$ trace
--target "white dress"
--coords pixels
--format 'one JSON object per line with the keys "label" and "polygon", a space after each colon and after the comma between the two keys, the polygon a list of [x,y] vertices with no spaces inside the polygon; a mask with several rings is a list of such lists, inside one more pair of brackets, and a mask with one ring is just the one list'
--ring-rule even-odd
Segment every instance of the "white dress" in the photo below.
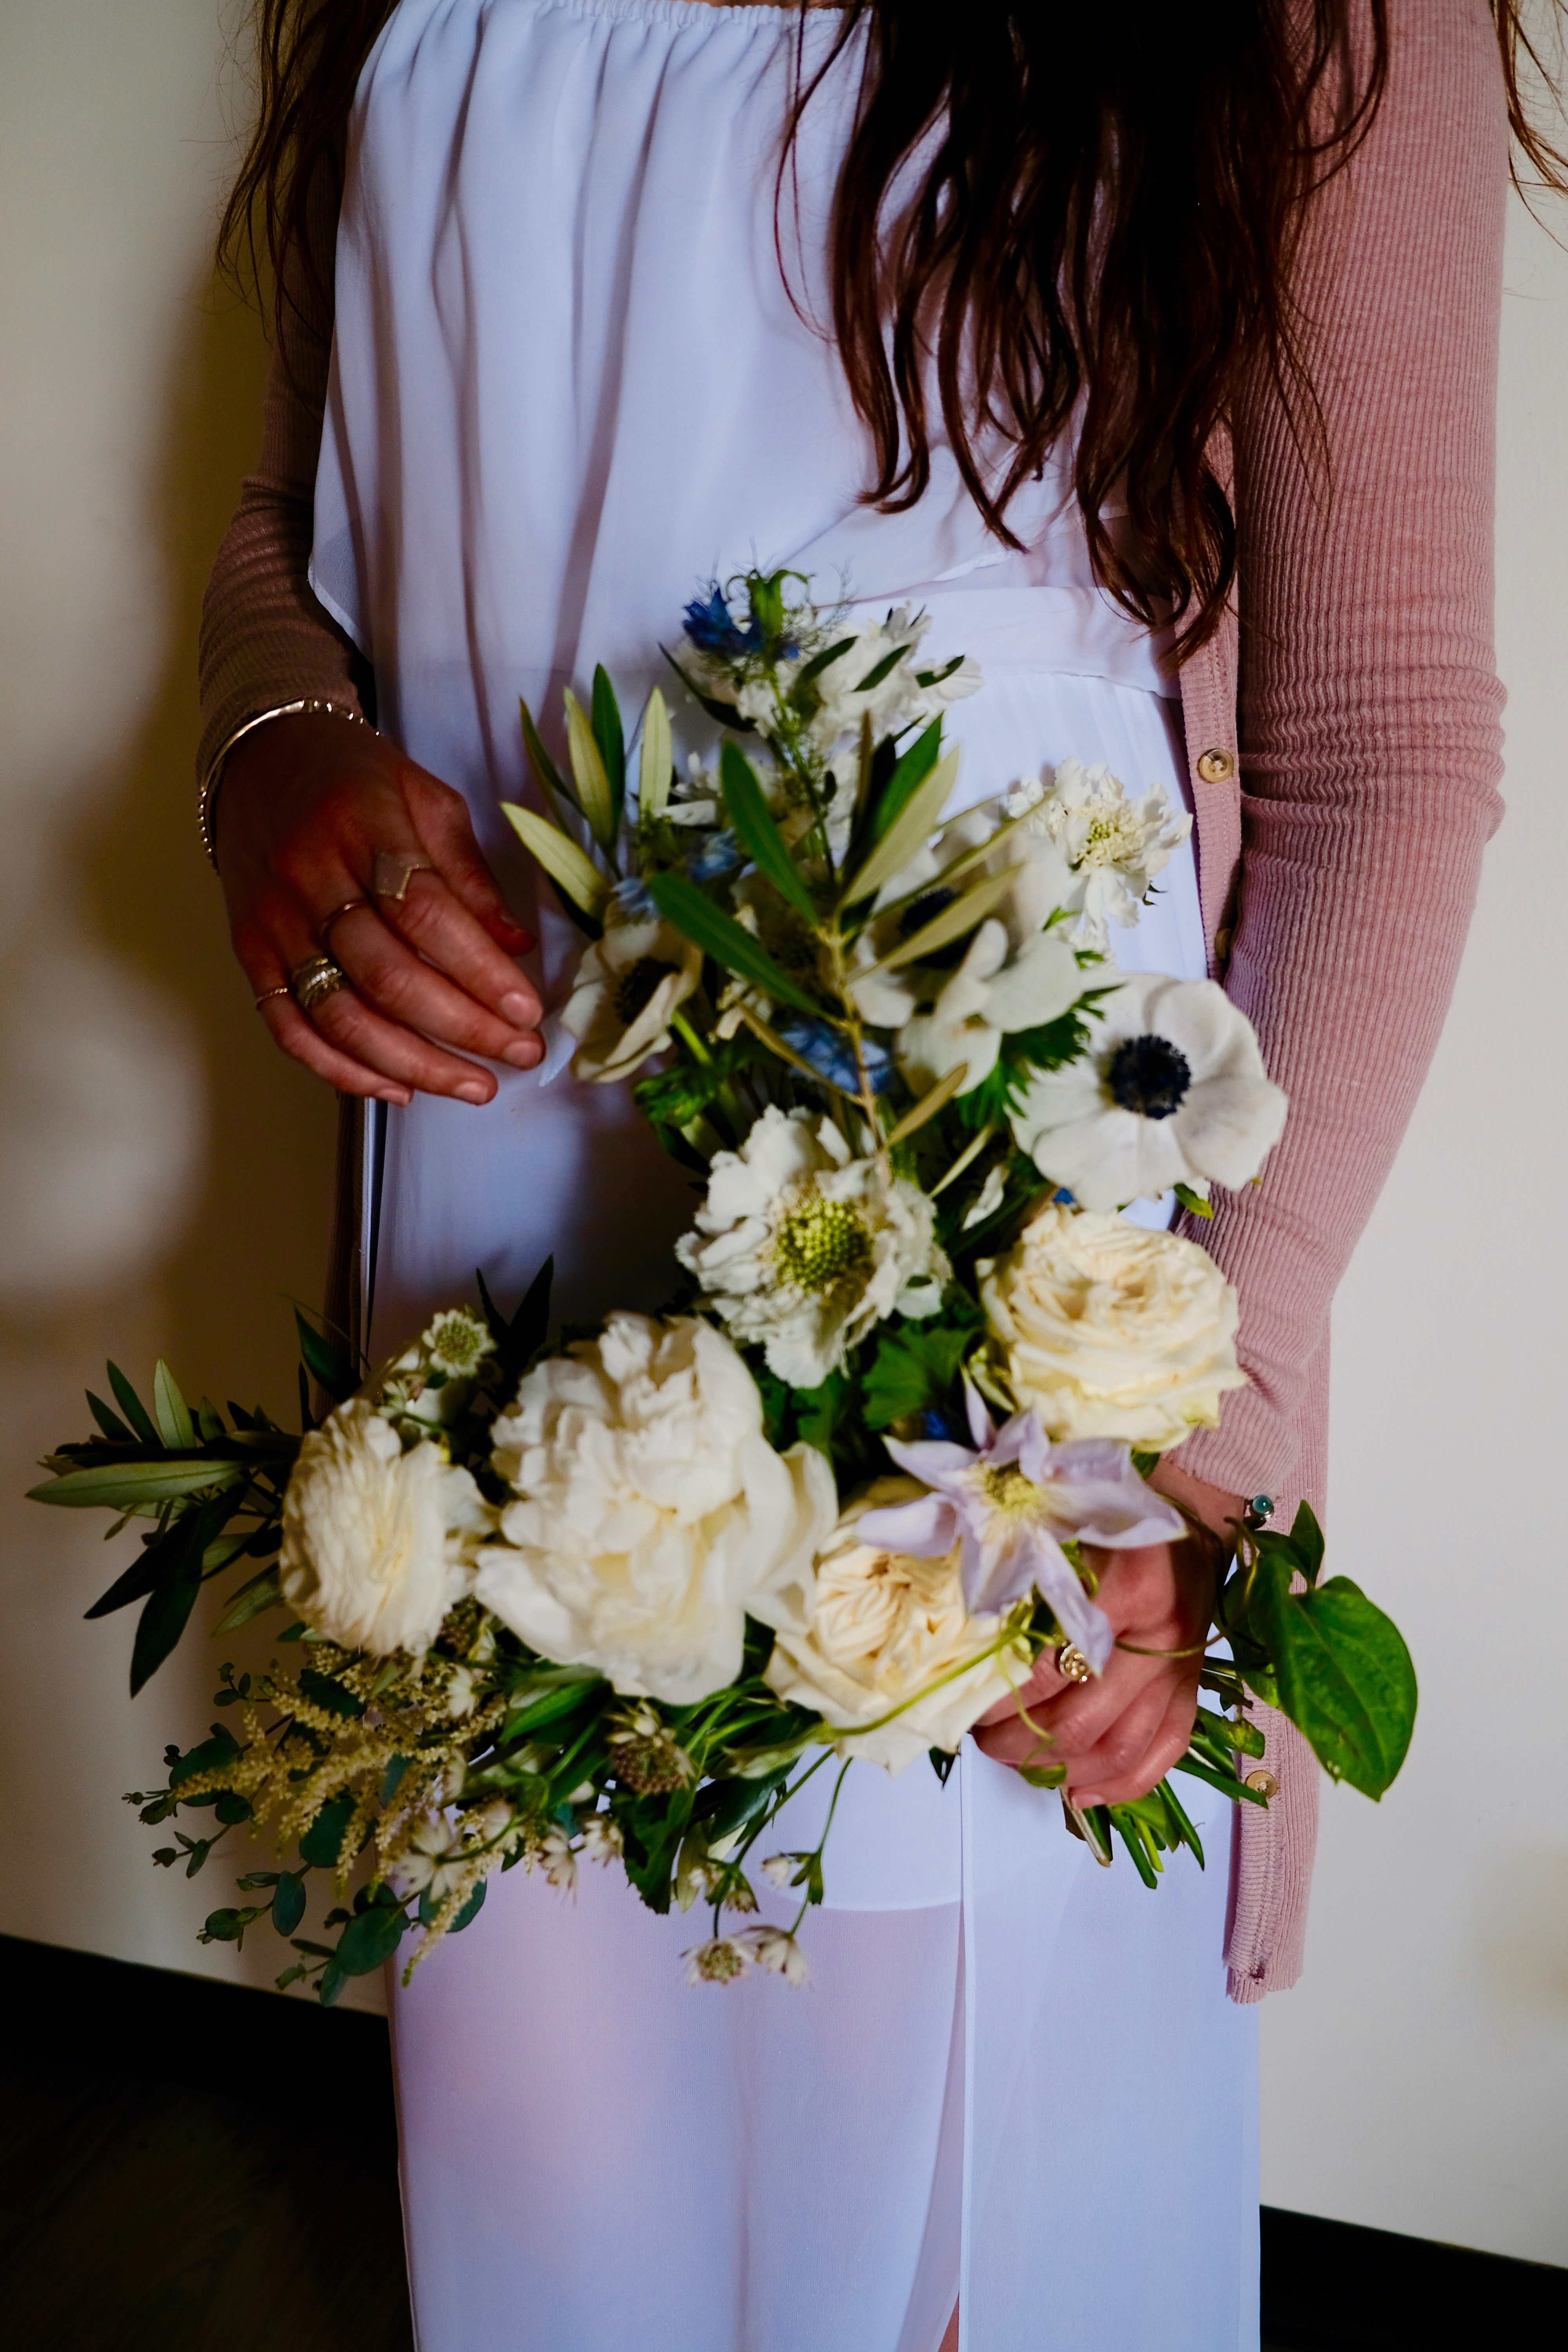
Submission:
{"label": "white dress", "polygon": [[[1183,1784],[1210,1848],[1206,1874],[1181,1855],[1151,1895],[1125,1858],[1104,1873],[1065,1832],[1058,1804],[968,1747],[944,1790],[922,1763],[892,1780],[868,1765],[850,1771],[828,1855],[828,1906],[804,1930],[815,1982],[688,1989],[679,1962],[704,1920],[649,1914],[616,1876],[587,1868],[574,1905],[519,1870],[496,1882],[476,1927],[441,1948],[394,2005],[406,2229],[420,2352],[934,2352],[960,2291],[968,2352],[1252,2352],[1257,2343],[1256,2018],[1223,1998],[1228,1808]],[[852,106],[858,55],[845,57],[809,110],[774,248],[774,170],[800,20],[787,11],[658,0],[402,0],[365,68],[356,108],[337,267],[338,335],[317,498],[314,586],[375,665],[381,724],[426,766],[461,788],[520,916],[536,925],[546,1000],[558,997],[578,939],[533,883],[497,803],[529,794],[517,697],[559,738],[560,691],[605,663],[628,715],[639,711],[688,597],[754,560],[811,573],[823,597],[930,607],[933,651],[977,656],[987,683],[952,715],[968,801],[1072,754],[1183,797],[1179,712],[1152,643],[1097,593],[1059,466],[1012,509],[1024,555],[987,538],[942,447],[921,504],[898,517],[860,507],[868,449],[825,334],[824,228]],[[425,1098],[387,1117],[367,1209],[374,1236],[374,1347],[391,1347],[438,1302],[469,1296],[476,1265],[505,1300],[554,1252],[563,1313],[656,1304],[693,1202],[689,1176],[658,1153],[620,1090],[504,1071],[488,1109]],[[1174,860],[1122,963],[1201,974],[1203,950],[1191,854]],[[809,1844],[822,1774],[776,1842]],[[807,69],[837,26],[813,12],[802,34]]]}

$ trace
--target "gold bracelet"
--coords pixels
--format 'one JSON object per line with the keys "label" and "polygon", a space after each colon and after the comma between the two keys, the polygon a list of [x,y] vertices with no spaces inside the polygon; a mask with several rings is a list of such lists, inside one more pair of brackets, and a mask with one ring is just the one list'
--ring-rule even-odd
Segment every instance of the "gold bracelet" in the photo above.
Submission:
{"label": "gold bracelet", "polygon": [[198,786],[197,824],[203,848],[216,873],[217,866],[213,818],[217,793],[227,757],[244,736],[273,719],[294,715],[331,715],[363,727],[371,724],[361,710],[354,706],[318,698],[305,698],[267,709],[247,719],[226,738],[210,762]]}

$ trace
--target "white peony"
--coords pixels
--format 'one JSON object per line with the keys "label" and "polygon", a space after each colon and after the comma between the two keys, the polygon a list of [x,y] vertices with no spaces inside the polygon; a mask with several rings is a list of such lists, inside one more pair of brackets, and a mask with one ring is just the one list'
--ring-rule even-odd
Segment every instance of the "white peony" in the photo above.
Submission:
{"label": "white peony", "polygon": [[1088,1055],[1068,1067],[1035,1075],[1012,1118],[1015,1135],[1043,1174],[1091,1211],[1119,1207],[1137,1197],[1158,1198],[1179,1181],[1204,1192],[1211,1180],[1233,1188],[1249,1182],[1283,1129],[1288,1098],[1267,1078],[1252,1026],[1217,984],[1141,973],[1126,980],[1095,1009]]}
{"label": "white peony", "polygon": [[701,951],[670,925],[657,918],[613,923],[584,953],[561,1020],[563,1027],[579,1041],[571,1069],[576,1078],[607,1083],[628,1076],[645,1059],[668,1047],[670,1016],[700,984]]}
{"label": "white peony", "polygon": [[284,1594],[313,1629],[346,1648],[384,1655],[399,1650],[421,1654],[435,1638],[449,1609],[470,1589],[476,1546],[493,1530],[495,1517],[467,1470],[450,1465],[439,1444],[425,1437],[405,1451],[396,1431],[367,1398],[356,1398],[336,1410],[320,1428],[305,1435],[285,1499],[279,1574]]}
{"label": "white peony", "polygon": [[[915,1695],[986,1646],[996,1636],[1001,1620],[992,1613],[970,1614],[964,1604],[958,1542],[945,1558],[923,1559],[900,1555],[859,1539],[856,1526],[867,1511],[919,1501],[926,1490],[912,1477],[880,1478],[848,1508],[815,1563],[774,1582],[753,1606],[753,1614],[774,1628],[777,1639],[763,1678],[784,1698],[815,1712],[848,1735],[914,1699],[894,1721],[842,1743],[842,1752],[866,1758],[896,1773],[936,1746],[953,1750],[970,1727],[1013,1686],[994,1655],[918,1699]],[[1011,1662],[1015,1685],[1029,1673],[1028,1651],[1021,1646]]]}
{"label": "white peony", "polygon": [[1109,924],[1133,928],[1151,884],[1192,831],[1192,817],[1173,811],[1163,790],[1157,785],[1135,801],[1102,761],[1087,768],[1071,757],[1055,768],[1049,786],[1037,779],[1017,787],[1004,802],[1008,815],[1028,814],[1023,833],[1050,841],[1073,876],[1062,903],[1080,917],[1075,932],[1080,945],[1109,952]]}
{"label": "white peony", "polygon": [[934,1212],[930,1199],[911,1182],[885,1177],[873,1160],[854,1160],[831,1120],[769,1106],[737,1152],[721,1151],[711,1162],[709,1190],[693,1231],[677,1243],[677,1255],[701,1285],[705,1299],[738,1341],[762,1343],[770,1370],[797,1388],[819,1386],[877,1321],[895,1312],[917,1317],[936,1310],[950,1268],[934,1238]]}
{"label": "white peony", "polygon": [[1006,1256],[980,1265],[981,1295],[991,1331],[1005,1349],[1007,1372],[1021,1406],[1033,1408],[1051,1441],[1106,1437],[1156,1452],[1177,1444],[1194,1427],[1217,1423],[1221,1392],[1247,1384],[1234,1350],[1238,1312],[1235,1293],[1204,1249],[1168,1232],[1144,1229],[1116,1214],[1079,1212],[1051,1204],[1037,1211]]}
{"label": "white peony", "polygon": [[622,1691],[684,1706],[731,1682],[741,1669],[744,1617],[760,1585],[810,1557],[837,1509],[832,1473],[817,1450],[800,1444],[782,1457],[765,1442],[758,1389],[734,1347],[702,1320],[615,1313],[601,1338],[542,1362],[523,1379],[513,1411],[496,1421],[494,1465],[517,1496],[501,1512],[500,1540],[481,1552],[476,1590],[484,1605],[544,1657],[594,1667]]}

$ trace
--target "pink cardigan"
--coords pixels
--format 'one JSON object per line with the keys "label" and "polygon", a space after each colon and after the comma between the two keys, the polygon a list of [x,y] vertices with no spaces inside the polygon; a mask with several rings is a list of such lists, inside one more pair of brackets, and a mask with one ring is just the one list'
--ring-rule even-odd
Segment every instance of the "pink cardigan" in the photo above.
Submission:
{"label": "pink cardigan", "polygon": [[[1391,83],[1371,136],[1312,215],[1296,287],[1331,452],[1332,495],[1312,478],[1274,385],[1260,378],[1233,418],[1234,493],[1240,542],[1239,611],[1181,677],[1195,803],[1201,895],[1213,966],[1257,1027],[1268,1069],[1290,1096],[1290,1119],[1259,1188],[1224,1196],[1200,1238],[1238,1288],[1248,1388],[1227,1397],[1220,1426],[1185,1443],[1182,1463],[1224,1490],[1273,1495],[1287,1522],[1302,1495],[1324,1507],[1330,1303],[1396,1151],[1444,1020],[1472,907],[1482,847],[1500,817],[1500,701],[1491,651],[1495,393],[1508,134],[1495,38],[1484,0],[1393,0]],[[217,556],[205,602],[202,641],[203,771],[246,719],[300,696],[355,700],[349,647],[310,596],[305,576],[328,353],[327,332],[295,323],[268,386],[261,457]],[[1244,1808],[1234,1858],[1228,1958],[1232,1997],[1254,2001],[1299,1975],[1317,1811],[1317,1765],[1289,1724],[1268,1718],[1268,1757],[1281,1792],[1266,1813]]]}

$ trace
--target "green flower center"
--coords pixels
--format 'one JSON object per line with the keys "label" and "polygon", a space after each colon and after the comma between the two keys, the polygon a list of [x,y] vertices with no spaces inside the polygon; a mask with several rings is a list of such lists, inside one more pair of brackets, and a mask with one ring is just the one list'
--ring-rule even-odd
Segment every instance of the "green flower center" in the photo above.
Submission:
{"label": "green flower center", "polygon": [[1016,1463],[1000,1465],[988,1465],[981,1471],[979,1484],[988,1505],[999,1516],[1020,1523],[1037,1517],[1044,1498],[1042,1488],[1026,1475]]}
{"label": "green flower center", "polygon": [[431,1328],[428,1343],[433,1357],[457,1373],[470,1373],[488,1349],[488,1334],[468,1314],[453,1313],[438,1318]]}
{"label": "green flower center", "polygon": [[874,1255],[870,1230],[861,1213],[848,1202],[826,1201],[813,1189],[780,1220],[773,1237],[773,1260],[780,1277],[810,1295],[820,1295],[870,1270]]}
{"label": "green flower center", "polygon": [[621,974],[614,988],[613,1000],[616,1013],[623,1024],[629,1027],[645,1011],[666,976],[677,971],[678,967],[669,961],[645,955]]}

